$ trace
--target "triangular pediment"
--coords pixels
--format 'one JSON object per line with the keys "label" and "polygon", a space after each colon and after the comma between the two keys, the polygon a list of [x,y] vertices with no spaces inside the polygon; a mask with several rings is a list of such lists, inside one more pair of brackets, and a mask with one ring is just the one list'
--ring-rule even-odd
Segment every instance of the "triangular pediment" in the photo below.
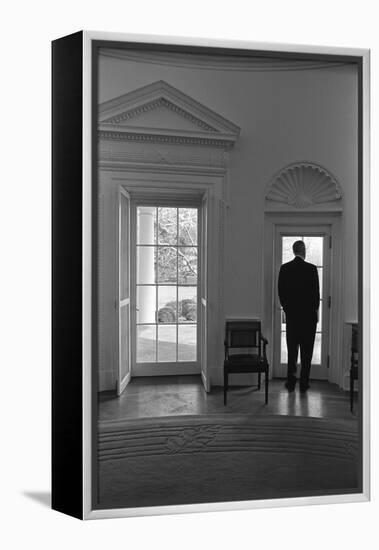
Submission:
{"label": "triangular pediment", "polygon": [[164,129],[170,129],[192,131],[202,129],[202,131],[217,132],[216,129],[182,108],[180,108],[174,103],[164,98],[159,98],[150,102],[141,105],[134,108],[125,110],[102,121],[108,123],[137,127]]}
{"label": "triangular pediment", "polygon": [[112,134],[117,135],[117,139],[138,139],[138,136],[148,136],[151,140],[156,136],[194,141],[198,140],[215,141],[226,146],[233,144],[238,137],[240,131],[239,127],[222,116],[164,81],[158,81],[104,103],[99,106],[99,129],[108,139],[112,139]]}

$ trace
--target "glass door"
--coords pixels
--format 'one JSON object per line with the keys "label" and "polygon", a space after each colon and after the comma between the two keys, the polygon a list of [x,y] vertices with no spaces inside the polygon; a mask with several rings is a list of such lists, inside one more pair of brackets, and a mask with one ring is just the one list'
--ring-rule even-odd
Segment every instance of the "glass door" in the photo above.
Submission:
{"label": "glass door", "polygon": [[198,343],[199,328],[198,323],[199,311],[199,211],[197,207],[156,206],[136,205],[135,282],[135,345],[133,367],[133,375],[187,374],[200,372]]}
{"label": "glass door", "polygon": [[[276,282],[281,264],[294,260],[292,248],[293,243],[298,240],[302,240],[306,248],[306,261],[316,265],[319,277],[320,295],[320,305],[312,360],[311,379],[328,379],[329,357],[328,327],[329,323],[331,298],[329,294],[329,236],[328,232],[322,233],[310,233],[310,228],[304,228],[295,235],[292,231],[280,233],[277,238]],[[287,372],[287,352],[285,315],[277,296],[275,341],[276,345],[275,376],[286,378]],[[298,377],[300,370],[300,351],[298,357]]]}
{"label": "glass door", "polygon": [[118,289],[118,366],[117,389],[117,395],[121,394],[130,380],[130,273],[129,266],[130,244],[130,197],[126,190],[119,186],[118,195]]}

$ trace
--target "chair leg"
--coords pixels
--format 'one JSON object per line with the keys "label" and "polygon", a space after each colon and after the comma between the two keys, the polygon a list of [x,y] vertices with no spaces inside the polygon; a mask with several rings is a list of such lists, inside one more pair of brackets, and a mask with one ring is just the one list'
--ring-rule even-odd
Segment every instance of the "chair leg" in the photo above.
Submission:
{"label": "chair leg", "polygon": [[268,368],[265,373],[265,403],[267,406],[268,402],[268,387],[269,383]]}
{"label": "chair leg", "polygon": [[261,388],[261,372],[259,372],[258,375],[258,390],[262,389]]}
{"label": "chair leg", "polygon": [[228,373],[224,371],[224,407],[227,403],[227,399],[228,381]]}
{"label": "chair leg", "polygon": [[351,373],[350,374],[350,409],[352,413],[353,411],[354,393],[354,379]]}

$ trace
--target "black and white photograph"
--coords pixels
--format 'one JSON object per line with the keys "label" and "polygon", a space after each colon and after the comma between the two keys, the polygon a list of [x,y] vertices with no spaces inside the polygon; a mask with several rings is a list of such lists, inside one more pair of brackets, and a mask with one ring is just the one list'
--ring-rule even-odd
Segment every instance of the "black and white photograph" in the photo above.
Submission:
{"label": "black and white photograph", "polygon": [[379,337],[378,247],[379,221],[379,36],[375,1],[213,0],[124,2],[18,0],[2,5],[2,48],[1,309],[1,547],[7,550],[31,549],[232,550],[255,548],[289,550],[370,549],[378,546],[379,478]]}
{"label": "black and white photograph", "polygon": [[92,505],[95,510],[142,508],[360,494],[363,490],[362,403],[362,245],[362,172],[361,101],[362,67],[355,56],[154,44],[98,40],[93,50],[93,249],[92,478]]}

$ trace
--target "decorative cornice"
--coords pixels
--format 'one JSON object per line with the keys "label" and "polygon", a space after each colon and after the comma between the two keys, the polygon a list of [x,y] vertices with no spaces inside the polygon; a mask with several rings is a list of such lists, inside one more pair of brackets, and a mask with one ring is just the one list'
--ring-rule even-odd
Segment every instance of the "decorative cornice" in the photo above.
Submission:
{"label": "decorative cornice", "polygon": [[145,163],[148,165],[156,164],[163,165],[190,166],[225,167],[227,162],[225,147],[217,147],[187,144],[183,146],[170,143],[150,143],[134,141],[110,140],[101,139],[99,142],[98,155],[99,161],[106,161],[126,163]]}
{"label": "decorative cornice", "polygon": [[288,205],[297,209],[305,209],[313,206],[341,200],[342,196],[342,192],[340,186],[332,174],[320,165],[313,163],[304,161],[291,164],[279,171],[270,182],[266,196],[266,200]]}
{"label": "decorative cornice", "polygon": [[100,160],[98,164],[99,169],[112,172],[124,172],[129,173],[134,170],[139,173],[158,174],[193,175],[205,177],[215,176],[224,177],[226,173],[226,168],[219,166],[201,166],[178,164],[158,164],[148,163],[128,162],[109,160]]}
{"label": "decorative cornice", "polygon": [[195,125],[207,131],[218,131],[213,127],[202,120],[169,101],[163,97],[157,99],[140,106],[104,120],[102,121],[105,123],[111,123],[115,124],[124,122],[124,121],[133,119],[144,113],[148,112],[161,107],[164,107],[179,115],[193,123]]}
{"label": "decorative cornice", "polygon": [[108,140],[127,141],[151,143],[166,143],[186,145],[195,145],[228,148],[234,145],[235,140],[234,136],[222,136],[224,135],[207,136],[206,134],[198,135],[188,132],[189,135],[171,133],[173,131],[167,131],[160,133],[155,133],[145,132],[135,128],[123,129],[106,129],[106,125],[102,125],[98,133],[99,139]]}
{"label": "decorative cornice", "polygon": [[346,63],[302,60],[298,59],[283,59],[272,57],[272,58],[253,56],[246,57],[235,55],[235,56],[196,54],[185,54],[173,52],[143,52],[134,50],[105,48],[101,48],[99,52],[101,56],[111,58],[135,62],[161,65],[211,70],[246,71],[270,71],[309,70],[329,68],[346,65]]}

